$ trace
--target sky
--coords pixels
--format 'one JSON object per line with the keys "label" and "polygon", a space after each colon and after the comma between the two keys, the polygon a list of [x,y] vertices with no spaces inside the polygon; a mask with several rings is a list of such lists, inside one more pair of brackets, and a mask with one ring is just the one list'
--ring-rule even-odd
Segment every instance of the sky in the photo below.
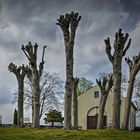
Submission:
{"label": "sky", "polygon": [[[8,66],[11,61],[17,65],[28,64],[27,59],[21,49],[22,44],[26,45],[30,40],[33,44],[37,42],[39,46],[38,56],[41,56],[42,49],[44,45],[48,46],[46,50],[45,61],[45,71],[52,73],[54,72],[59,73],[61,78],[65,81],[65,56],[63,38],[62,32],[59,26],[56,25],[59,16],[72,11],[78,12],[82,17],[82,18],[77,29],[75,41],[74,54],[74,76],[80,77],[84,77],[94,82],[99,76],[98,74],[104,72],[112,72],[112,67],[105,52],[105,48],[104,39],[109,36],[111,40],[111,43],[113,43],[114,37],[115,32],[120,28],[122,28],[124,33],[128,32],[132,41],[131,45],[126,55],[131,57],[138,54],[140,46],[139,47],[140,33],[140,0],[71,0],[0,0],[0,113],[3,117],[3,123],[12,123],[12,119],[14,108],[15,110],[16,105],[11,103],[14,98],[13,93],[17,88],[17,83],[16,79],[14,75],[8,71]],[[128,74],[128,69],[127,65],[123,61],[123,72]],[[24,116],[29,117],[31,111],[26,111]],[[40,62],[40,57],[38,57],[38,62]]]}

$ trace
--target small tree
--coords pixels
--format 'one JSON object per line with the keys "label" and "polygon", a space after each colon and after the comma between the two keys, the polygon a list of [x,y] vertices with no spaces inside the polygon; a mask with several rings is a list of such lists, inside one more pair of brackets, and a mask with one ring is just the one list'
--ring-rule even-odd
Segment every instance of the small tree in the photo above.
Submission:
{"label": "small tree", "polygon": [[50,122],[51,122],[51,126],[53,130],[54,127],[54,122],[58,122],[62,123],[62,122],[64,119],[62,116],[61,112],[60,112],[56,110],[51,110],[53,109],[49,110],[49,111],[46,115],[45,113],[46,117],[44,118],[45,122],[45,123]]}
{"label": "small tree", "polygon": [[13,119],[13,125],[16,126],[17,126],[17,110],[15,108]]}

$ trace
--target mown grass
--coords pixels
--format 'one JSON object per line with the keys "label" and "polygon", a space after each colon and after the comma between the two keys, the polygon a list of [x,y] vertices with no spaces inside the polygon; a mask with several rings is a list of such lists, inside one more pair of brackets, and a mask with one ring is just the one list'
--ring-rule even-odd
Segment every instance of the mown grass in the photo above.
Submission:
{"label": "mown grass", "polygon": [[140,132],[132,132],[116,130],[108,130],[110,129],[102,130],[65,130],[57,129],[53,130],[47,129],[40,129],[26,128],[22,129],[18,128],[0,128],[0,140],[139,140],[140,138]]}

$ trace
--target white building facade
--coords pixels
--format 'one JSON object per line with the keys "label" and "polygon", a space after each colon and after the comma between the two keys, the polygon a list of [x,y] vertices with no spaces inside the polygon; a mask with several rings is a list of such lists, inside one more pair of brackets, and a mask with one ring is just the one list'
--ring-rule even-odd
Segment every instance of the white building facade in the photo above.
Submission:
{"label": "white building facade", "polygon": [[[98,86],[96,84],[94,87],[89,90],[85,93],[79,96],[78,99],[78,124],[79,128],[84,129],[96,129],[97,125],[98,113],[98,109],[100,101],[101,94]],[[104,127],[110,127],[112,126],[112,122],[113,100],[113,94],[111,91],[108,96],[107,102],[105,107],[104,118]],[[131,107],[129,121],[129,130],[134,130],[136,123],[136,108],[132,103]],[[120,127],[122,127],[123,118],[124,116],[124,112],[125,98],[123,97],[121,97],[121,104],[120,121]]]}

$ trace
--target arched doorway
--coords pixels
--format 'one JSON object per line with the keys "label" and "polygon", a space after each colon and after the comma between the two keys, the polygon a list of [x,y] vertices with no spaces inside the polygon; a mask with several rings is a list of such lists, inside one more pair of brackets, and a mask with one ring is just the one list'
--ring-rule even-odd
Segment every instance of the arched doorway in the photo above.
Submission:
{"label": "arched doorway", "polygon": [[[90,108],[87,113],[87,129],[96,129],[97,128],[98,114],[98,108],[100,107],[96,106],[91,108]],[[107,124],[107,114],[105,110],[104,117],[104,126],[108,125]]]}

